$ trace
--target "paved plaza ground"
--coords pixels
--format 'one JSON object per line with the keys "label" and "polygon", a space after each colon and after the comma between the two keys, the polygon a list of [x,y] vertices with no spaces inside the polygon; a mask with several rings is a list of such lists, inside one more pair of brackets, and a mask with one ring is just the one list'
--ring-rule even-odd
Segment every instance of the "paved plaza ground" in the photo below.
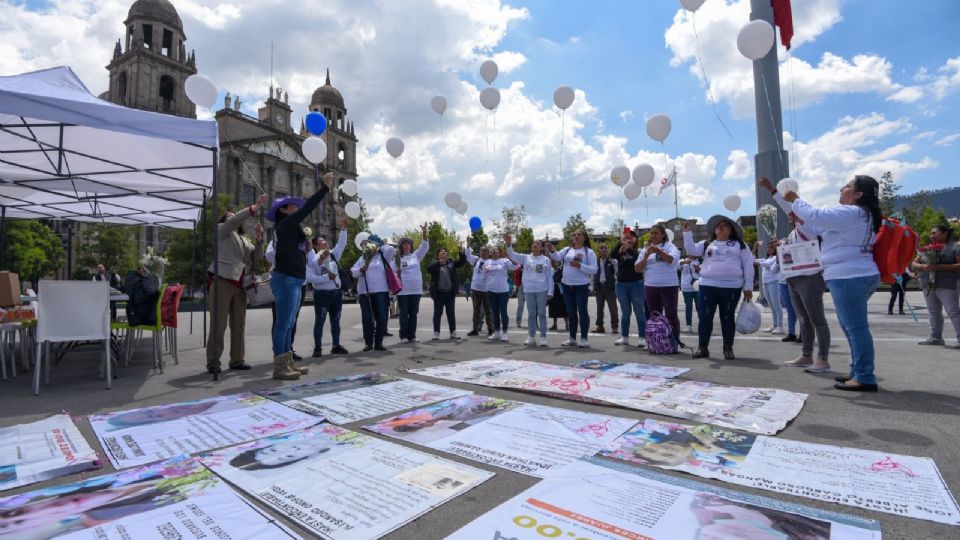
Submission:
{"label": "paved plaza ground", "polygon": [[[432,302],[426,297],[421,305],[418,345],[400,345],[397,337],[387,338],[387,352],[362,353],[359,306],[346,304],[343,319],[343,344],[352,354],[308,360],[311,372],[300,381],[375,371],[390,373],[405,367],[424,367],[484,357],[501,357],[567,364],[593,358],[691,367],[683,378],[732,385],[781,388],[810,395],[801,413],[779,436],[790,439],[934,458],[950,489],[960,488],[960,350],[919,346],[915,343],[928,335],[927,311],[917,309],[918,322],[909,315],[886,315],[887,292],[881,290],[870,303],[871,324],[877,350],[877,370],[881,392],[860,394],[833,390],[833,375],[812,375],[782,364],[799,353],[799,346],[780,342],[781,336],[762,335],[736,336],[736,361],[719,360],[721,349],[717,335],[711,347],[715,359],[694,361],[688,353],[657,358],[637,349],[613,346],[615,335],[590,335],[590,349],[561,349],[562,332],[550,332],[550,349],[523,347],[526,332],[511,321],[510,343],[490,343],[483,337],[455,341],[432,341]],[[96,356],[93,351],[72,353],[53,369],[50,385],[42,387],[40,398],[32,395],[30,376],[0,382],[0,427],[42,419],[65,409],[75,416],[190,400],[279,386],[271,377],[270,310],[249,310],[246,331],[247,361],[255,367],[247,372],[228,372],[215,384],[205,372],[200,313],[194,314],[192,335],[189,313],[181,313],[179,366],[168,357],[165,374],[153,373],[146,339],[130,368],[122,368],[110,391],[96,376]],[[415,448],[497,473],[494,478],[392,533],[387,539],[431,539],[443,537],[535,483],[537,479],[420,447]],[[879,520],[885,539],[960,538],[959,528],[720,483],[700,478],[696,480],[764,496]],[[484,395],[633,418],[662,417],[638,411],[594,405],[432,379],[444,385],[463,387]],[[850,354],[827,294],[827,309],[833,335],[831,363],[839,371],[846,371]],[[294,347],[303,355],[312,351],[313,307],[303,306]],[[461,336],[468,330],[472,305],[461,297],[456,304]],[[96,449],[96,438],[85,419],[77,425]],[[915,306],[923,306],[921,292],[910,292],[907,299]],[[48,483],[64,483],[79,478],[75,475]],[[397,319],[390,320],[391,332],[397,334]],[[3,495],[34,489],[36,485],[10,491]],[[695,344],[696,336],[683,336],[687,344]],[[293,529],[308,537],[305,531],[284,519]],[[370,420],[345,426],[356,430]],[[110,472],[109,462],[96,474]],[[511,319],[515,312],[515,299],[510,302]]]}

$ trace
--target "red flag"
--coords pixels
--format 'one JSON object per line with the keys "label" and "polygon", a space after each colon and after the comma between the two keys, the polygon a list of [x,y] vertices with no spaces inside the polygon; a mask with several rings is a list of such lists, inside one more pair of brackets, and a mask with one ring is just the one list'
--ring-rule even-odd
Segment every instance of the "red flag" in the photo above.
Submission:
{"label": "red flag", "polygon": [[787,50],[790,50],[793,31],[792,10],[790,0],[770,0],[774,11],[774,22],[776,26],[780,28],[780,32],[781,42]]}

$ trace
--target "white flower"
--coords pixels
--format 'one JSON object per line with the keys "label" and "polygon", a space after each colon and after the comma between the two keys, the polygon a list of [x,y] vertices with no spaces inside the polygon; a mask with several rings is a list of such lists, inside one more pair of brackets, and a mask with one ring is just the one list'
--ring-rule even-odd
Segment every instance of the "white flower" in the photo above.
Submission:
{"label": "white flower", "polygon": [[308,227],[304,227],[303,230],[304,233],[307,238],[312,238],[313,234],[312,228]]}

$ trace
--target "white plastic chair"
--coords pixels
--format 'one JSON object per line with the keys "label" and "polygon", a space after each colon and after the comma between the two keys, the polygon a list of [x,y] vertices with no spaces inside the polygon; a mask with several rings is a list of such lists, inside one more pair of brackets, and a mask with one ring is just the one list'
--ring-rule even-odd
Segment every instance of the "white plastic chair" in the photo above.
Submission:
{"label": "white plastic chair", "polygon": [[107,389],[111,388],[112,376],[110,341],[109,287],[107,282],[85,281],[49,281],[41,280],[39,290],[36,338],[36,349],[34,369],[34,394],[39,395],[41,365],[44,361],[40,350],[46,346],[47,352],[46,383],[49,384],[49,342],[104,341],[104,346]]}

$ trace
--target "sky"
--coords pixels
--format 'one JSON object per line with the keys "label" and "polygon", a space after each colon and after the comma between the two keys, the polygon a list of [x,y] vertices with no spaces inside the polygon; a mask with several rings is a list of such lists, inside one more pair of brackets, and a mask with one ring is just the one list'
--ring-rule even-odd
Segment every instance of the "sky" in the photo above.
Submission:
{"label": "sky", "polygon": [[[360,191],[378,233],[389,235],[435,219],[465,234],[472,215],[489,224],[505,206],[525,205],[536,235],[557,235],[567,217],[580,212],[596,231],[607,231],[616,219],[643,224],[674,217],[673,190],[628,201],[609,179],[613,167],[652,164],[659,179],[676,166],[681,216],[702,219],[725,211],[721,201],[735,193],[743,200],[737,214],[755,213],[753,157],[757,150],[752,64],[737,51],[736,34],[750,19],[750,0],[706,0],[695,13],[685,12],[677,0],[514,0],[272,0],[238,1],[174,0],[201,73],[214,80],[221,92],[240,96],[245,113],[255,116],[270,86],[270,43],[274,43],[274,83],[288,91],[296,129],[328,67],[334,84],[343,94],[360,143],[357,155]],[[878,176],[890,170],[905,193],[960,185],[960,2],[955,0],[801,0],[793,5],[795,35],[789,52],[778,42],[785,151],[790,152],[789,167],[803,197],[821,205],[836,204],[839,188],[856,173]],[[131,2],[104,0],[0,1],[0,76],[60,65],[71,66],[95,95],[107,89],[107,65]],[[479,105],[479,92],[487,86],[478,73],[481,62],[496,60],[501,72],[493,84],[501,93],[501,103],[493,114]],[[673,129],[662,145],[646,135],[646,119],[659,112],[671,117]],[[575,88],[575,103],[564,112],[553,106],[553,91],[562,84]],[[444,193],[458,192],[469,206],[463,217],[444,206]],[[404,140],[405,152],[395,161],[383,147],[390,136]],[[434,94],[446,97],[449,106],[442,118],[429,107]]]}

